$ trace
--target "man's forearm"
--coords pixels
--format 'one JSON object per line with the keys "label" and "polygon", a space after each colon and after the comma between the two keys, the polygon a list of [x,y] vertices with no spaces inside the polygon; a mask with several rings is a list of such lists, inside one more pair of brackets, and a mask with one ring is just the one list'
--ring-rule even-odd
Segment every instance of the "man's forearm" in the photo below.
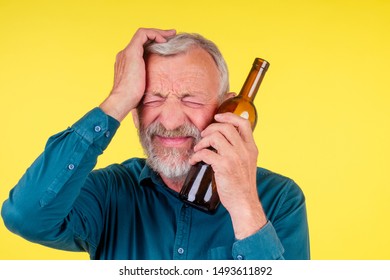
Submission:
{"label": "man's forearm", "polygon": [[7,227],[12,231],[32,241],[41,241],[46,238],[51,238],[59,233],[62,222],[67,216],[73,205],[87,176],[94,167],[98,156],[106,148],[119,125],[116,121],[105,115],[100,109],[96,108],[70,128],[53,136],[49,139],[44,151],[34,162],[11,192],[9,199],[4,202],[2,209],[2,216]]}

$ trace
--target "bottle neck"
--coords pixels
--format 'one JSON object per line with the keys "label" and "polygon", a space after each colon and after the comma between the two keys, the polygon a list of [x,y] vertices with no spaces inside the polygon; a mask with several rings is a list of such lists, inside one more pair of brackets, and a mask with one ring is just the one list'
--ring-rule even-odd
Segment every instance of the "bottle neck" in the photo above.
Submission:
{"label": "bottle neck", "polygon": [[249,100],[253,102],[259,88],[269,66],[269,63],[265,60],[258,58],[256,58],[251,69],[243,86],[239,94],[242,98]]}

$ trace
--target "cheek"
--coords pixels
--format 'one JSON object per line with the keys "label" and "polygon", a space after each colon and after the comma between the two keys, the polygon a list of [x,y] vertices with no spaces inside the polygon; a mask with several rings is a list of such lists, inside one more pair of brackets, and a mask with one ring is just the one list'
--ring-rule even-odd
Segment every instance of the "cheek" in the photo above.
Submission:
{"label": "cheek", "polygon": [[208,110],[206,111],[199,111],[193,112],[189,114],[189,119],[193,125],[194,124],[200,131],[203,131],[209,124],[213,122],[214,118],[213,118],[216,111],[217,110]]}
{"label": "cheek", "polygon": [[139,112],[139,119],[140,125],[144,126],[142,127],[147,127],[157,119],[159,114],[158,109],[154,108],[150,108],[144,107]]}

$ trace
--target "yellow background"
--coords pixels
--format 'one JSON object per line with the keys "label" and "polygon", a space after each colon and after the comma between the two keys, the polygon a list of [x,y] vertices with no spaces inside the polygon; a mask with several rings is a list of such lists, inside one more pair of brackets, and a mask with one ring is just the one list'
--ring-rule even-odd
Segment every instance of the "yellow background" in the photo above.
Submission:
{"label": "yellow background", "polygon": [[[341,0],[231,1],[212,1],[208,0],[88,1],[34,1],[0,0],[0,202],[4,201],[25,170],[43,149],[48,136],[64,129],[102,101],[111,89],[115,56],[128,42],[138,27],[175,28],[179,31],[198,32],[215,41],[226,58],[231,74],[231,90],[239,91],[254,57],[259,56],[269,60],[271,65],[256,101],[260,119],[254,134],[260,150],[259,165],[293,178],[306,193],[313,259],[390,259],[390,181],[388,160],[390,156],[389,140],[390,100],[389,91],[390,37],[390,0],[346,1]],[[71,253],[50,249],[30,243],[11,233],[0,222],[0,259],[88,259],[86,253]],[[143,155],[130,116],[123,123],[117,135],[98,163],[100,167],[132,157]]]}

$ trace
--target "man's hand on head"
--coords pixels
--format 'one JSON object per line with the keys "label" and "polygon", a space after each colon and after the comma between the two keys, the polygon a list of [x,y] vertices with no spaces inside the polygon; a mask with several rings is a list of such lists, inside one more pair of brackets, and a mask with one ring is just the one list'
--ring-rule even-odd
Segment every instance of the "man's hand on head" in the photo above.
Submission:
{"label": "man's hand on head", "polygon": [[132,110],[137,107],[144,94],[145,88],[146,74],[144,56],[144,46],[151,41],[162,43],[166,42],[168,37],[174,36],[177,32],[174,30],[166,30],[147,28],[139,28],[136,32],[127,47],[119,52],[116,57],[114,76],[114,83],[110,94],[103,102],[100,107],[105,113],[113,117],[119,121],[122,121],[128,114]]}

